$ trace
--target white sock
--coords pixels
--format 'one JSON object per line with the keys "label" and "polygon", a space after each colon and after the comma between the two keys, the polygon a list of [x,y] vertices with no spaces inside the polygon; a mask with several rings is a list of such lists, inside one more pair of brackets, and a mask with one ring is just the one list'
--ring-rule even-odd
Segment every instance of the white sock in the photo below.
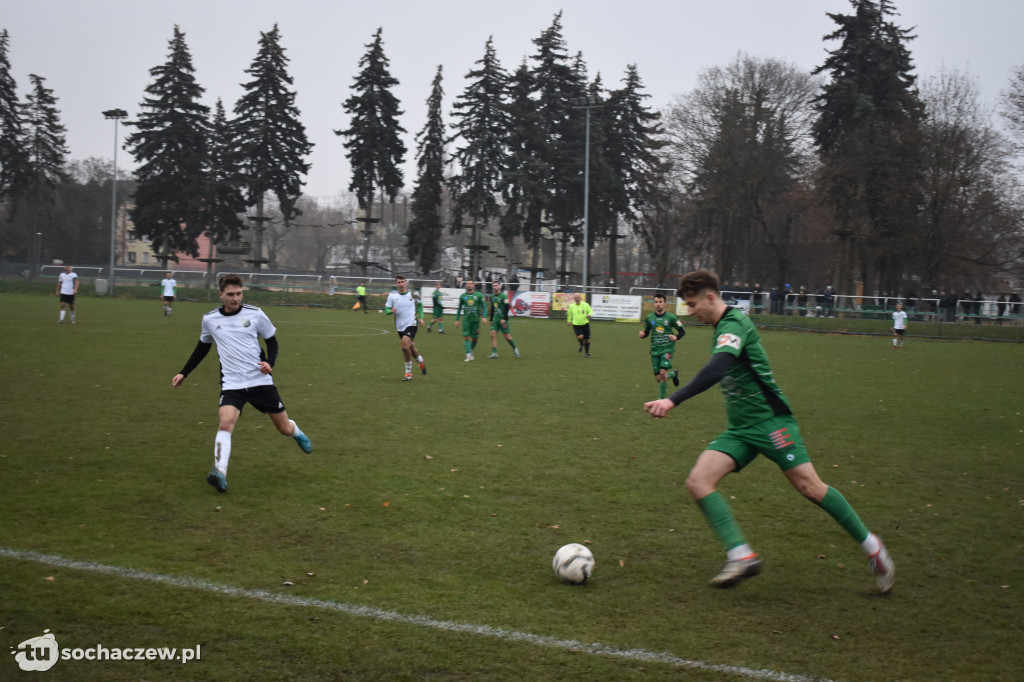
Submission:
{"label": "white sock", "polygon": [[59,313],[59,320],[62,321],[65,319],[65,313],[66,311],[62,309]]}
{"label": "white sock", "polygon": [[876,555],[881,548],[882,542],[874,533],[870,533],[861,544],[862,549],[870,556]]}
{"label": "white sock", "polygon": [[71,311],[70,314],[71,321],[74,322],[76,318],[76,314],[75,311]]}
{"label": "white sock", "polygon": [[215,468],[222,473],[226,475],[231,451],[231,443],[232,433],[227,431],[218,430],[215,441]]}
{"label": "white sock", "polygon": [[895,339],[893,339],[893,346],[896,347],[897,345],[897,340]]}
{"label": "white sock", "polygon": [[405,371],[410,374],[412,367],[412,363],[410,360],[409,362],[405,362]]}
{"label": "white sock", "polygon": [[736,561],[750,556],[756,554],[749,544],[744,543],[727,551],[727,560],[732,561]]}
{"label": "white sock", "polygon": [[422,363],[424,362],[422,355],[418,355],[417,358],[417,362]]}
{"label": "white sock", "polygon": [[304,434],[303,433],[294,420],[289,420],[293,428],[293,432],[290,437],[296,438]]}

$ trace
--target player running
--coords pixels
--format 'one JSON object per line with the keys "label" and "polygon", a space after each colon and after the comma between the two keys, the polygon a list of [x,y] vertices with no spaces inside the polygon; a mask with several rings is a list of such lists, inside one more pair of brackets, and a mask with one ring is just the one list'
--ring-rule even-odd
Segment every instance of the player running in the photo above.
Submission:
{"label": "player running", "polygon": [[[172,387],[178,387],[206,356],[215,341],[220,362],[221,391],[219,403],[219,425],[215,440],[215,463],[205,480],[219,492],[225,493],[227,489],[226,475],[230,456],[233,429],[246,402],[267,415],[281,434],[292,437],[304,452],[312,453],[312,442],[288,416],[271,374],[278,355],[276,328],[260,308],[242,303],[243,289],[241,277],[236,274],[221,275],[218,284],[222,306],[203,316],[199,340],[183,369],[172,378]],[[266,342],[266,352],[260,347],[259,338]]]}
{"label": "player running", "polygon": [[427,325],[427,332],[430,333],[434,324],[437,323],[439,328],[438,334],[444,334],[443,325],[444,312],[443,299],[443,294],[441,290],[441,282],[437,281],[435,285],[435,289],[432,295],[432,319]]}
{"label": "player running", "polygon": [[483,295],[475,290],[475,283],[469,278],[465,284],[466,291],[460,295],[455,322],[457,328],[460,324],[460,319],[465,311],[465,320],[462,326],[463,330],[464,346],[466,354],[465,362],[474,361],[473,351],[478,341],[480,320],[486,317],[486,313]]}
{"label": "player running", "polygon": [[490,333],[492,352],[488,359],[498,359],[497,336],[500,332],[512,348],[516,359],[520,358],[520,353],[510,333],[509,320],[510,306],[507,295],[501,291],[501,282],[494,280],[492,284],[492,290],[490,308]]}
{"label": "player running", "polygon": [[666,311],[666,294],[658,292],[654,296],[655,312],[648,314],[644,322],[644,328],[638,333],[641,339],[650,337],[650,351],[652,368],[659,387],[659,398],[664,399],[667,395],[667,382],[670,377],[675,386],[679,387],[678,371],[672,368],[672,358],[675,351],[675,342],[685,335],[685,330],[675,314]]}
{"label": "player running", "polygon": [[397,332],[400,339],[402,353],[405,363],[403,381],[412,381],[412,359],[415,357],[423,374],[427,373],[424,359],[415,346],[414,339],[419,326],[424,325],[422,307],[422,302],[412,292],[408,291],[406,278],[399,274],[395,279],[397,291],[390,292],[385,304],[385,313],[389,315],[394,314]]}
{"label": "player running", "polygon": [[669,398],[645,403],[644,408],[652,417],[659,418],[681,403],[720,382],[727,409],[728,427],[701,453],[686,480],[686,487],[727,553],[725,567],[710,581],[713,587],[728,588],[760,573],[763,565],[760,556],[752,549],[733,516],[729,502],[716,488],[728,473],[739,471],[761,454],[773,461],[796,490],[823,509],[858,543],[866,554],[879,592],[890,592],[895,582],[895,566],[880,538],[868,529],[841,493],[821,480],[810,460],[788,402],[776,382],[756,328],[744,313],[727,305],[722,298],[718,277],[713,273],[703,270],[683,275],[677,294],[685,300],[691,314],[703,323],[713,325],[710,361],[688,383]]}

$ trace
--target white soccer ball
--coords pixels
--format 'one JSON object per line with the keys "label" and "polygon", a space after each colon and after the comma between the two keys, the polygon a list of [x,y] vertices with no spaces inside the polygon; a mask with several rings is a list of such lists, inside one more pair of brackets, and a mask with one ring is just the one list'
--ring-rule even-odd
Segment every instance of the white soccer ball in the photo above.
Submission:
{"label": "white soccer ball", "polygon": [[595,560],[592,551],[582,544],[571,543],[560,547],[552,559],[552,566],[556,575],[562,582],[570,584],[581,584],[586,582],[592,574],[595,566]]}

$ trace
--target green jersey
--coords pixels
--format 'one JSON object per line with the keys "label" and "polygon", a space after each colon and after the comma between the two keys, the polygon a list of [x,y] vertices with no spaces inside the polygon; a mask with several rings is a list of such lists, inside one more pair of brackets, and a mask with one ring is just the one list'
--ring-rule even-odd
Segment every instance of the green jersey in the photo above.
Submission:
{"label": "green jersey", "polygon": [[507,295],[503,293],[491,295],[490,310],[490,318],[493,323],[503,319],[507,320],[509,315],[509,303]]}
{"label": "green jersey", "polygon": [[472,293],[466,292],[460,295],[459,302],[456,314],[456,321],[458,321],[464,312],[467,320],[477,321],[486,315],[483,295],[478,290]]}
{"label": "green jersey", "polygon": [[779,386],[775,382],[771,368],[756,328],[747,316],[738,309],[730,307],[715,326],[712,336],[712,353],[729,353],[737,359],[720,383],[727,410],[729,428],[742,428],[752,426],[776,416],[792,414],[789,405]]}
{"label": "green jersey", "polygon": [[442,299],[443,293],[439,290],[435,290],[432,295],[433,309],[433,315],[438,316],[443,314],[443,304]]}
{"label": "green jersey", "polygon": [[673,334],[678,339],[683,337],[685,333],[683,326],[675,314],[667,312],[659,316],[655,313],[651,313],[645,318],[644,325],[645,338],[650,338],[650,353],[657,354],[675,351],[675,342],[668,337]]}

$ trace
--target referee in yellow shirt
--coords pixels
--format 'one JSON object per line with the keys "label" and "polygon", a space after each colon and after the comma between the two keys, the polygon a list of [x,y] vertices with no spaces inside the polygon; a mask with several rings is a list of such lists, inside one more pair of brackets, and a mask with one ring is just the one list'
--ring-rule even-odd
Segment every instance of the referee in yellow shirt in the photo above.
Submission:
{"label": "referee in yellow shirt", "polygon": [[578,352],[585,352],[585,357],[590,358],[590,326],[589,321],[593,313],[592,308],[588,302],[582,300],[582,296],[579,292],[574,295],[574,303],[570,304],[567,309],[567,324],[572,326],[578,342]]}

